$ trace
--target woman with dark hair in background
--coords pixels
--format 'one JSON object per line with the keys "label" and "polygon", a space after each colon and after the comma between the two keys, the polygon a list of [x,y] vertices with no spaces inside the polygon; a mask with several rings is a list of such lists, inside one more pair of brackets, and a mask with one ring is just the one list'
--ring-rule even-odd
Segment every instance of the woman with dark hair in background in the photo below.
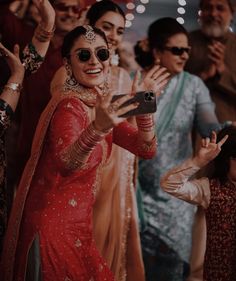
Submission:
{"label": "woman with dark hair in background", "polygon": [[149,28],[147,40],[138,43],[135,49],[137,62],[146,70],[156,62],[165,67],[171,75],[171,79],[159,99],[155,116],[156,124],[156,132],[158,132],[158,155],[151,160],[144,161],[140,160],[139,165],[139,183],[141,187],[144,212],[146,225],[141,237],[147,280],[181,281],[185,280],[188,273],[189,256],[191,247],[191,232],[195,208],[190,205],[168,195],[160,187],[160,177],[169,169],[192,155],[192,140],[191,133],[193,128],[197,129],[202,136],[208,136],[213,129],[218,130],[227,124],[219,124],[214,112],[214,105],[211,100],[207,89],[201,79],[184,71],[184,67],[188,59],[190,50],[187,31],[173,18],[162,18],[152,23]]}

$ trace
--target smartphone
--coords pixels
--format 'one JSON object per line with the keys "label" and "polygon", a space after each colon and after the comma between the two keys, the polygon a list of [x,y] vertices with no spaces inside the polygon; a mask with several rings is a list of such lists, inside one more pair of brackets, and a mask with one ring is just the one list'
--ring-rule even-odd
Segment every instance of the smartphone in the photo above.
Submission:
{"label": "smartphone", "polygon": [[[144,114],[153,113],[156,111],[157,107],[155,94],[151,91],[140,91],[142,92],[137,92],[132,98],[121,105],[121,107],[137,102],[139,103],[138,107],[120,116],[121,117],[129,117]],[[112,101],[113,102],[125,95],[126,94],[121,94],[123,95],[117,95],[113,96]]]}

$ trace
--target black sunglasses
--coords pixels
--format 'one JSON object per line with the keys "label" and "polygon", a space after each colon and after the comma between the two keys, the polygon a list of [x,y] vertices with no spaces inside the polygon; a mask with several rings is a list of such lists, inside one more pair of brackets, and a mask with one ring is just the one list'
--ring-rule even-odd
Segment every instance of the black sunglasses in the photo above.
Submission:
{"label": "black sunglasses", "polygon": [[[103,62],[109,59],[109,50],[105,48],[101,48],[97,50],[95,50],[95,54],[96,56],[99,61]],[[77,54],[76,54],[78,58],[81,62],[86,62],[90,59],[92,55],[91,56],[91,51],[88,49],[82,49],[78,50]]]}
{"label": "black sunglasses", "polygon": [[183,55],[184,51],[185,52],[188,54],[190,54],[190,52],[191,48],[189,47],[184,48],[186,47],[170,47],[166,46],[162,49],[169,51],[174,55],[179,56]]}
{"label": "black sunglasses", "polygon": [[63,12],[68,12],[70,9],[74,12],[72,13],[79,14],[80,10],[80,9],[79,5],[66,5],[63,3],[56,3],[53,5],[56,10]]}

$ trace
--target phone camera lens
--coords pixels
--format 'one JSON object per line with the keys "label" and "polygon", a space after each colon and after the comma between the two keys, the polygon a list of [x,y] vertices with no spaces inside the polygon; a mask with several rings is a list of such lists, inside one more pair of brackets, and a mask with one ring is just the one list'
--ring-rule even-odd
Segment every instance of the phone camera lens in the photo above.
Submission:
{"label": "phone camera lens", "polygon": [[149,102],[153,100],[154,98],[154,93],[152,92],[145,92],[144,99],[146,102]]}

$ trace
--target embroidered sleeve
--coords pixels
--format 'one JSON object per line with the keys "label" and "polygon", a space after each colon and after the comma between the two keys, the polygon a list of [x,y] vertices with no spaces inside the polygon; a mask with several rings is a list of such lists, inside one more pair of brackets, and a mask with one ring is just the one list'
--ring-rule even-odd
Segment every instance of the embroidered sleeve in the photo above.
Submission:
{"label": "embroidered sleeve", "polygon": [[204,177],[197,179],[189,180],[199,169],[192,161],[192,159],[188,159],[187,161],[176,167],[168,171],[161,179],[161,188],[166,192],[174,196],[175,197],[190,203],[193,204],[200,205],[205,208],[209,207],[210,199],[210,191],[209,182],[208,178]]}
{"label": "embroidered sleeve", "polygon": [[81,134],[77,141],[74,142],[62,155],[62,159],[65,163],[67,169],[76,169],[84,167],[91,153],[99,142],[101,141],[106,134],[100,132],[96,130],[92,122]]}
{"label": "embroidered sleeve", "polygon": [[0,99],[0,136],[3,135],[3,134],[8,127],[9,127],[11,119],[12,119],[13,114],[13,110],[11,108],[4,100]]}
{"label": "embroidered sleeve", "polygon": [[145,141],[139,137],[138,130],[132,125],[125,121],[113,129],[113,141],[118,145],[128,150],[132,153],[142,158],[147,159],[151,158],[155,155],[157,148],[157,140],[155,136],[149,143]]}
{"label": "embroidered sleeve", "polygon": [[78,169],[88,170],[99,164],[102,158],[102,150],[100,145],[98,145],[103,136],[101,136],[94,131],[92,124],[90,124],[87,113],[79,99],[75,98],[69,98],[63,100],[58,106],[51,121],[49,132],[49,139],[52,152],[55,158],[55,162],[61,172],[66,173]]}
{"label": "embroidered sleeve", "polygon": [[28,73],[35,73],[39,68],[43,62],[44,61],[44,57],[40,56],[37,51],[35,47],[32,43],[30,43],[24,48],[23,52],[22,61]]}

